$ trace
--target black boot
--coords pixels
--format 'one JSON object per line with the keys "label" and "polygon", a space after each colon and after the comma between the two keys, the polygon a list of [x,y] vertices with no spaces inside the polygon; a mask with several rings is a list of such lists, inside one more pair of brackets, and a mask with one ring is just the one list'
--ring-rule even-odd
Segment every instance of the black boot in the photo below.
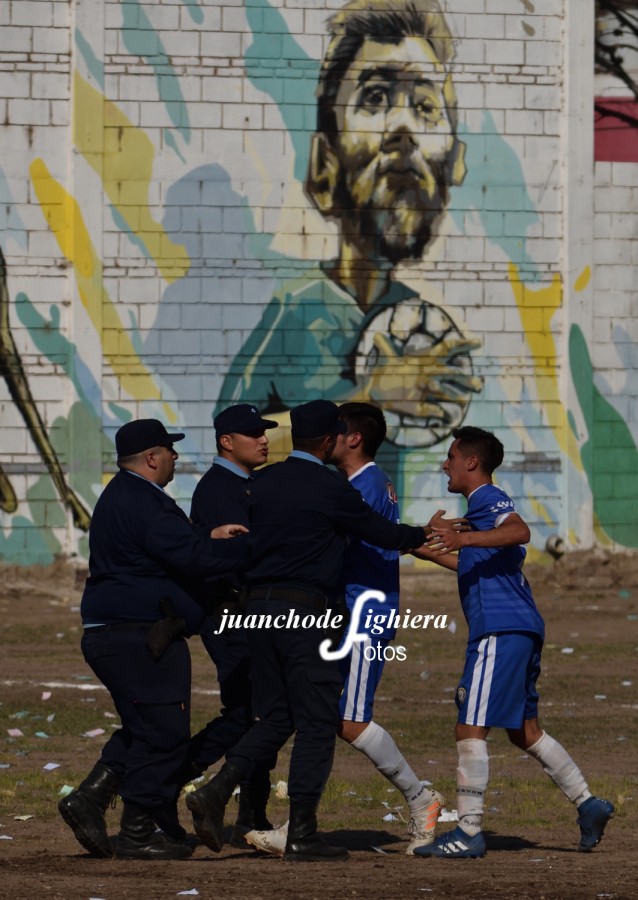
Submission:
{"label": "black boot", "polygon": [[129,801],[124,801],[124,807],[121,822],[121,830],[115,842],[115,854],[118,858],[172,860],[187,859],[192,855],[193,849],[185,843],[178,843],[167,838],[165,834],[156,831],[154,817],[156,811],[147,809]]}
{"label": "black boot", "polygon": [[206,784],[194,792],[188,794],[186,798],[186,805],[193,815],[193,823],[194,829],[201,842],[214,851],[219,852],[223,846],[223,832],[225,808],[235,788],[242,778],[242,773],[236,767],[229,763],[225,763],[219,773]]}
{"label": "black boot", "polygon": [[270,779],[270,771],[258,769],[253,775],[249,781],[243,781],[240,786],[238,815],[229,844],[235,848],[246,849],[250,846],[243,837],[246,833],[253,830],[266,831],[273,830],[273,826],[269,821],[266,814],[266,809],[271,790]]}
{"label": "black boot", "polygon": [[58,809],[65,822],[71,827],[78,842],[92,854],[101,858],[113,857],[113,849],[106,830],[105,811],[116,795],[119,780],[113,771],[99,761],[77,789],[61,799],[58,804]]}
{"label": "black boot", "polygon": [[154,811],[155,823],[169,839],[178,843],[184,843],[188,846],[194,849],[198,846],[200,842],[194,834],[190,834],[184,829],[179,820],[178,807],[178,801],[174,800]]}
{"label": "black boot", "polygon": [[317,822],[316,815],[317,803],[313,801],[295,801],[291,799],[290,804],[290,816],[287,841],[284,859],[290,861],[309,861],[313,862],[330,861],[345,861],[349,856],[347,848],[331,846],[317,833]]}

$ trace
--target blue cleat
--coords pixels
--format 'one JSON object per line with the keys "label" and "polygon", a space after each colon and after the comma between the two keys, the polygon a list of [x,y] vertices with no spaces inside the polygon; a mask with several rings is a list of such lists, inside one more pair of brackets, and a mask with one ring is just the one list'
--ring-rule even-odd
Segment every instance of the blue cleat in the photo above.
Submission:
{"label": "blue cleat", "polygon": [[482,831],[471,837],[458,826],[454,830],[439,836],[430,845],[414,848],[414,855],[424,857],[457,858],[479,858],[484,856],[486,852],[486,845]]}
{"label": "blue cleat", "polygon": [[578,816],[577,823],[580,828],[581,835],[578,850],[584,852],[589,852],[600,842],[609,819],[613,816],[615,809],[611,802],[592,796],[585,801],[578,809]]}

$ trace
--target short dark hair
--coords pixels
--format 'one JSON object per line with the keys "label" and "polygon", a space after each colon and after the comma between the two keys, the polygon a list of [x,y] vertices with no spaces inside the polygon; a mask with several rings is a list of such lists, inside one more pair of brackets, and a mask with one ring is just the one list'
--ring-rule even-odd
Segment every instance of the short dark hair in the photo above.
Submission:
{"label": "short dark hair", "polygon": [[474,426],[463,426],[452,431],[453,437],[458,440],[462,454],[466,456],[474,454],[479,458],[481,467],[486,473],[491,475],[493,471],[501,465],[504,457],[504,447],[500,440],[492,433]]}
{"label": "short dark hair", "polygon": [[348,402],[339,406],[339,417],[347,424],[349,434],[355,431],[360,432],[362,436],[363,450],[366,455],[374,459],[379,448],[385,439],[387,432],[385,418],[380,408],[365,402]]}
{"label": "short dark hair", "polygon": [[[390,43],[398,43],[408,37],[423,37],[429,42],[438,60],[445,66],[453,58],[454,52],[453,40],[438,0],[351,0],[329,20],[329,30],[332,36],[321,68],[317,93],[317,132],[329,135],[337,132],[334,110],[335,101],[345,74],[365,41],[370,39]],[[456,109],[450,109],[451,126],[456,130]]]}

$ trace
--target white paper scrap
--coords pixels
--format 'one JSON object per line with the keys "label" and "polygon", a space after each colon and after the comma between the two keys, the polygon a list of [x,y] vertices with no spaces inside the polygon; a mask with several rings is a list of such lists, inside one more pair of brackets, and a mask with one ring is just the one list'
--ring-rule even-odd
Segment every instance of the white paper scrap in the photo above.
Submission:
{"label": "white paper scrap", "polygon": [[43,766],[43,770],[46,771],[52,771],[60,767],[60,764],[52,762],[49,762]]}
{"label": "white paper scrap", "polygon": [[42,694],[41,698],[44,702],[45,701],[51,698],[52,692],[50,691],[44,691]]}
{"label": "white paper scrap", "polygon": [[104,729],[98,728],[91,730],[84,733],[81,736],[93,738],[101,735],[105,734]]}
{"label": "white paper scrap", "polygon": [[199,895],[198,889],[194,888],[193,889],[182,891],[177,893],[177,896],[195,896]]}

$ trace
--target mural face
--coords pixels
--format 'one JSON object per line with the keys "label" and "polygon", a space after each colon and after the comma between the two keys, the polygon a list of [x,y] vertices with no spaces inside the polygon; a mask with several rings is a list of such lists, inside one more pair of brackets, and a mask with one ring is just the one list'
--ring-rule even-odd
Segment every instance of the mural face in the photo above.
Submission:
{"label": "mural face", "polygon": [[[4,441],[0,453],[0,555],[15,562],[49,562],[57,552],[85,554],[89,512],[114,466],[113,433],[132,417],[154,416],[187,432],[171,491],[187,507],[196,480],[215,453],[211,416],[229,403],[250,402],[285,425],[289,407],[314,398],[370,401],[384,410],[389,428],[380,460],[400,492],[404,518],[422,522],[437,505],[452,509],[440,469],[452,429],[463,421],[498,432],[509,462],[498,477],[532,527],[536,547],[556,532],[578,545],[581,509],[569,509],[566,481],[590,496],[597,541],[638,547],[638,530],[631,513],[638,495],[635,436],[626,409],[594,366],[594,354],[569,307],[593,291],[589,271],[564,283],[560,150],[562,88],[561,11],[541,11],[529,0],[487,24],[469,0],[452,3],[446,16],[434,0],[352,0],[335,12],[308,1],[288,10],[263,0],[230,9],[216,0],[165,5],[132,0],[98,16],[99,0],[78,0],[75,23],[51,19],[49,32],[65,36],[58,52],[75,70],[41,76],[51,118],[40,128],[35,96],[12,102],[0,172],[0,244],[7,262],[0,269],[0,360]],[[624,475],[621,493],[602,462],[613,417],[613,466]],[[604,351],[621,353],[630,344],[617,328]],[[270,460],[285,451],[285,426],[271,440]],[[572,382],[577,405],[570,409],[565,385]]]}

